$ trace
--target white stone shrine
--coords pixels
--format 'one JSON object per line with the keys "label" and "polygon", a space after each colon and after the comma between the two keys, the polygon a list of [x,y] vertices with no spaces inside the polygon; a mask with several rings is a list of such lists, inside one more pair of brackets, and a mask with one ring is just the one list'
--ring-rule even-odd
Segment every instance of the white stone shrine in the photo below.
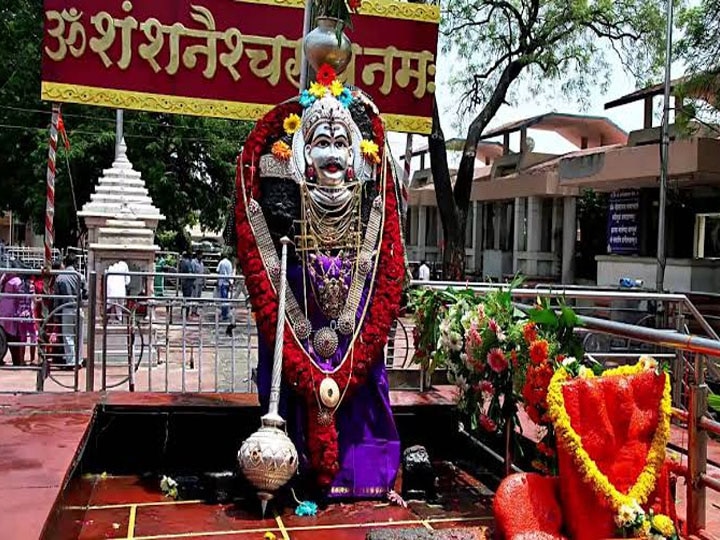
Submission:
{"label": "white stone shrine", "polygon": [[[134,169],[127,157],[127,148],[123,138],[118,147],[116,158],[110,169],[105,169],[90,200],[77,215],[83,218],[88,230],[88,270],[97,272],[99,287],[104,272],[109,266],[121,260],[126,262],[131,271],[153,272],[155,255],[160,247],[155,245],[154,237],[159,221],[166,219],[154,205],[140,173]],[[139,294],[143,288],[148,294],[152,294],[152,278],[144,280],[133,279],[131,285],[132,294]],[[102,291],[98,290],[99,298],[103,298]]]}

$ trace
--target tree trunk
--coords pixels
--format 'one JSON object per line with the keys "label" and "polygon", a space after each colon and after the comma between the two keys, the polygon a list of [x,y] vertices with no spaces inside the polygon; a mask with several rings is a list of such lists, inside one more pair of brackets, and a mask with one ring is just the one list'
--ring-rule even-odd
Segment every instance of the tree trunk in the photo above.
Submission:
{"label": "tree trunk", "polygon": [[[447,159],[447,154],[444,136],[440,122],[437,101],[434,99],[433,112],[433,125],[431,134],[429,138],[429,148],[431,160],[431,168],[437,203],[443,228],[444,247],[443,252],[443,279],[453,281],[462,279],[465,271],[464,243],[464,226],[462,227],[457,205],[455,203]],[[458,239],[462,252],[457,253]]]}
{"label": "tree trunk", "polygon": [[463,237],[459,239],[456,237],[451,237],[446,240],[443,253],[443,280],[448,281],[459,281],[463,279],[465,275],[465,262],[466,264],[464,234],[463,232]]}
{"label": "tree trunk", "polygon": [[432,132],[429,138],[429,147],[434,187],[444,235],[443,270],[444,279],[450,281],[464,280],[465,274],[465,239],[468,213],[475,168],[476,150],[483,131],[495,115],[505,100],[509,87],[520,74],[524,65],[521,61],[515,60],[506,65],[488,102],[469,127],[461,160],[453,189],[449,172],[444,135],[440,123],[437,101],[434,99]]}

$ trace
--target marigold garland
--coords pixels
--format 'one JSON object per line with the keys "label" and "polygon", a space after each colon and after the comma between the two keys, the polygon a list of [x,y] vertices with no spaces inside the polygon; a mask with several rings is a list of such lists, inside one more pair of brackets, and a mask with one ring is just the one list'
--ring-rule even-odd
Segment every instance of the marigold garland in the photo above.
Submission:
{"label": "marigold garland", "polygon": [[[572,457],[583,481],[587,484],[608,503],[613,511],[618,512],[621,506],[634,503],[645,504],[654,489],[665,458],[665,449],[670,435],[671,403],[671,393],[669,377],[664,373],[665,381],[663,395],[660,406],[658,425],[648,452],[646,464],[627,494],[620,493],[601,470],[583,447],[580,435],[573,428],[565,406],[562,386],[571,377],[563,366],[555,372],[548,389],[548,413],[555,426],[558,444],[562,444]],[[647,370],[646,362],[641,361],[633,366],[624,366],[604,372],[603,376],[630,376],[639,374]]]}

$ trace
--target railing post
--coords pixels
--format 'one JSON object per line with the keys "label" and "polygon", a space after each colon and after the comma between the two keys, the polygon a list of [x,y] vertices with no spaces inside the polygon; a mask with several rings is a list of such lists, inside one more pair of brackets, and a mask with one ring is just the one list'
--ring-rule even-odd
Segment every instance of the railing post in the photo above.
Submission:
{"label": "railing post", "polygon": [[699,422],[707,414],[708,406],[708,387],[705,383],[705,359],[703,355],[697,354],[695,358],[695,378],[689,390],[688,447],[687,511],[687,534],[694,534],[705,528],[706,518],[706,490],[701,476],[707,472],[707,447],[708,439],[707,432],[700,427]]}
{"label": "railing post", "polygon": [[102,275],[101,288],[101,293],[100,297],[102,302],[101,306],[102,320],[102,341],[101,364],[101,391],[107,391],[107,349],[108,345],[107,341],[108,323],[107,281],[107,271]]}
{"label": "railing post", "polygon": [[97,271],[91,271],[88,277],[88,309],[87,332],[87,348],[86,371],[86,391],[90,392],[94,392],[95,363],[96,327],[97,303]]}
{"label": "railing post", "polygon": [[[672,402],[674,407],[681,407],[682,403],[682,391],[684,379],[685,367],[685,352],[676,348],[676,355],[672,369]],[[683,303],[677,303],[676,320],[676,329],[678,333],[685,334],[685,318],[683,312]]]}

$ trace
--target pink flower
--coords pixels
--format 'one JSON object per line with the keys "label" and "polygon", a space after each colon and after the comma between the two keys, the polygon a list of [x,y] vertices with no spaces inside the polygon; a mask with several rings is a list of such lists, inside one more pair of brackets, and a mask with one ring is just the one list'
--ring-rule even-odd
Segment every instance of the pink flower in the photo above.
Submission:
{"label": "pink flower", "polygon": [[496,334],[500,332],[500,328],[498,324],[494,319],[490,319],[488,323],[488,326],[492,332]]}
{"label": "pink flower", "polygon": [[508,367],[508,362],[502,350],[498,348],[495,348],[490,350],[487,356],[487,362],[491,369],[497,373],[501,373],[505,371]]}
{"label": "pink flower", "polygon": [[481,322],[482,321],[486,318],[485,308],[484,304],[479,304],[477,310],[478,316]]}
{"label": "pink flower", "polygon": [[497,428],[496,424],[491,418],[484,414],[479,414],[479,423],[480,427],[486,431],[491,432],[495,432]]}

